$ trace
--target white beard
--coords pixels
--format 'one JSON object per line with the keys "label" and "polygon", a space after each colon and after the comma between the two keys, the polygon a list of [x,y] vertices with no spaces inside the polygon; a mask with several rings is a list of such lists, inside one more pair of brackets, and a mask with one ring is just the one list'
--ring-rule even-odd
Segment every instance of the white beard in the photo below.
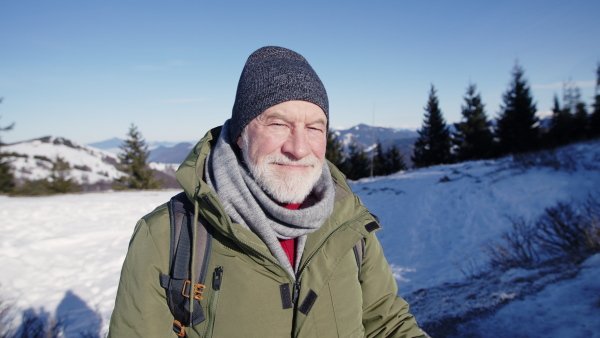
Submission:
{"label": "white beard", "polygon": [[[281,203],[302,203],[310,193],[322,174],[322,163],[314,156],[309,156],[297,161],[292,160],[286,156],[281,154],[270,154],[266,156],[261,163],[255,163],[249,155],[249,143],[246,136],[242,135],[242,154],[250,172],[259,186],[274,199]],[[284,174],[279,172],[273,168],[273,163],[284,164],[303,165],[309,167],[309,171],[302,173]]]}

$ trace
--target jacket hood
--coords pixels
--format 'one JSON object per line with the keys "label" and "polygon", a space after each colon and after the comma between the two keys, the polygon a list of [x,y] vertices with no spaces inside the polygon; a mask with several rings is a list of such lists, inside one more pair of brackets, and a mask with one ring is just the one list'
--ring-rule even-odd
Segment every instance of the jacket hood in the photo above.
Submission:
{"label": "jacket hood", "polygon": [[187,195],[190,201],[194,201],[196,197],[201,194],[205,194],[212,191],[203,179],[204,175],[204,165],[211,148],[215,145],[220,134],[222,127],[220,126],[209,130],[202,139],[198,142],[179,167],[176,173],[176,179]]}

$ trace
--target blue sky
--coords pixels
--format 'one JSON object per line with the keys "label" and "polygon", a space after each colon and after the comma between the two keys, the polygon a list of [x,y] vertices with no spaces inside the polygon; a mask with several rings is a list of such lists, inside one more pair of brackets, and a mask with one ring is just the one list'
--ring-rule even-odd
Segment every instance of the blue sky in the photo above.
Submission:
{"label": "blue sky", "polygon": [[135,123],[148,141],[194,141],[202,137],[208,129],[221,124],[230,116],[238,79],[245,61],[254,50],[266,45],[277,45],[293,49],[306,57],[321,78],[329,94],[331,126],[348,127],[361,123],[398,127],[419,128],[431,83],[436,87],[442,111],[448,123],[460,121],[460,108],[469,81],[478,86],[489,117],[497,117],[502,95],[507,89],[516,59],[523,66],[539,111],[549,112],[555,92],[560,95],[563,81],[573,81],[580,87],[584,101],[589,105],[594,91],[595,73],[600,57],[600,1],[293,1],[62,1],[4,1],[0,7],[0,95],[4,100],[0,107],[0,127],[15,122],[15,130],[0,135],[7,144],[48,135],[62,136],[81,143],[97,142],[113,137],[125,137],[130,123]]}

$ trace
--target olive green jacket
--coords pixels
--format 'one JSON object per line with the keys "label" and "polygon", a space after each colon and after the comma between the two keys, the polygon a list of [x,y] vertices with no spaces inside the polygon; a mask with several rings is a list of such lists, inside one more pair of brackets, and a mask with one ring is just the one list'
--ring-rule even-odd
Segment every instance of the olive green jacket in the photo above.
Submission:
{"label": "olive green jacket", "polygon": [[[249,230],[231,221],[223,209],[215,192],[203,181],[204,161],[221,128],[214,128],[198,143],[177,171],[177,178],[190,200],[194,202],[197,212],[215,228],[206,284],[201,303],[206,319],[201,323],[186,330],[187,337],[415,337],[423,335],[412,316],[408,312],[408,304],[397,295],[397,286],[374,231],[379,228],[374,218],[351,191],[343,175],[331,165],[332,176],[336,184],[336,199],[333,214],[320,229],[308,236],[297,275],[299,293],[296,303],[285,306],[285,299],[292,297],[281,293],[294,291],[294,280],[279,263],[259,237]],[[162,205],[141,219],[136,225],[123,266],[115,306],[110,323],[109,337],[176,337],[172,327],[173,319],[166,301],[166,291],[159,284],[159,273],[168,274],[170,254],[170,222],[166,205]],[[353,248],[361,238],[365,239],[365,254],[359,279],[359,272]],[[213,286],[212,271],[222,268],[221,284],[217,291]]]}

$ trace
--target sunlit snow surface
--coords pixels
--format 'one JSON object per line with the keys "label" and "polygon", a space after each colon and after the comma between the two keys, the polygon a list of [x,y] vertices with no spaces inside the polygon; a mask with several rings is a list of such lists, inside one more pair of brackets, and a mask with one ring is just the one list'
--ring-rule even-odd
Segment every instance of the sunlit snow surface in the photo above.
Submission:
{"label": "sunlit snow surface", "polygon": [[[436,167],[354,182],[351,186],[370,210],[380,218],[383,229],[377,233],[399,285],[400,295],[464,279],[459,268],[484,266],[486,259],[480,247],[487,241],[498,238],[502,232],[510,228],[509,216],[535,217],[558,201],[583,200],[591,193],[600,193],[600,142],[570,146],[562,151],[576,163],[557,170],[547,167],[518,168],[509,158],[495,161],[481,161]],[[31,309],[80,319],[70,330],[94,326],[106,333],[117,288],[120,270],[135,223],[141,217],[176,194],[177,190],[163,191],[91,193],[41,197],[11,198],[0,195],[0,294],[17,305],[23,311]],[[478,332],[488,326],[501,331],[488,331],[475,336],[501,337],[503,324],[519,328],[524,336],[569,337],[598,337],[600,330],[600,257],[590,258],[576,277],[551,284],[539,293],[511,301],[491,317],[464,327],[465,332]],[[92,315],[97,311],[102,315],[102,324]],[[509,291],[493,297],[512,297]]]}

